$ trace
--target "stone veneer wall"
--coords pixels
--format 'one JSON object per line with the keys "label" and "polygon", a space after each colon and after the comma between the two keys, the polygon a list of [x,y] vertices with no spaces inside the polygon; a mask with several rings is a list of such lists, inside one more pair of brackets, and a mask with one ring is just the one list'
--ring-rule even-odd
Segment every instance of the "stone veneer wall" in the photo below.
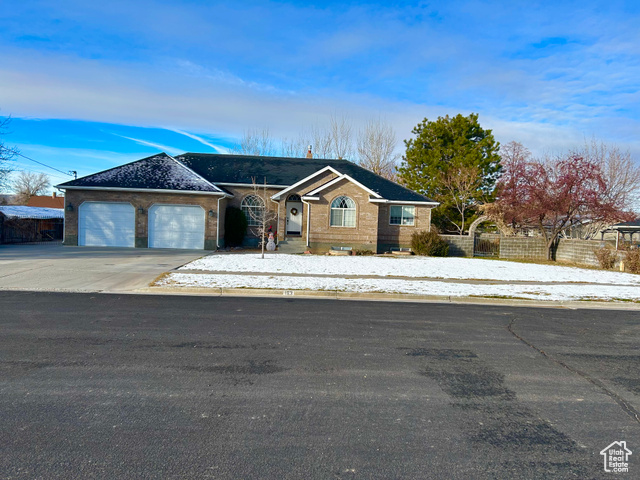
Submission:
{"label": "stone veneer wall", "polygon": [[[594,251],[603,247],[604,242],[593,240],[562,239],[559,244],[556,253],[556,261],[562,261],[576,263],[584,265],[595,266],[599,267],[599,263],[595,254]],[[612,242],[606,242],[610,244]]]}
{"label": "stone veneer wall", "polygon": [[[501,236],[499,258],[503,259],[526,260],[539,260],[543,261],[547,259],[546,244],[542,237],[511,237]],[[589,266],[600,266],[594,251],[602,247],[603,242],[596,240],[561,239],[555,253],[555,261],[574,263]],[[467,235],[463,236],[453,235],[439,235],[450,245],[449,256],[458,257],[473,257],[474,243],[473,238]]]}
{"label": "stone veneer wall", "polygon": [[499,257],[503,259],[543,260],[547,260],[546,248],[546,244],[543,238],[539,237],[510,237],[502,236],[500,239],[500,250]]}
{"label": "stone veneer wall", "polygon": [[[560,239],[555,254],[555,260],[559,262],[567,262],[590,266],[600,266],[594,251],[602,247],[603,242],[594,240],[566,239]],[[543,238],[539,237],[506,237],[502,236],[500,242],[500,258],[509,259],[547,260],[546,248],[546,244]]]}

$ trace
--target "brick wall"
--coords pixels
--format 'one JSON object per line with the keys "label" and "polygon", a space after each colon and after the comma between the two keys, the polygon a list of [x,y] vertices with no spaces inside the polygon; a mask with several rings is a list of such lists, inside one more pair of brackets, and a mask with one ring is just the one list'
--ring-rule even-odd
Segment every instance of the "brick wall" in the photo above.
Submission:
{"label": "brick wall", "polygon": [[390,225],[390,210],[391,204],[379,204],[378,213],[378,250],[380,253],[388,251],[392,248],[410,248],[412,233],[424,230],[429,231],[431,222],[431,208],[424,206],[415,206],[414,226],[398,225]]}
{"label": "brick wall", "polygon": [[[319,193],[319,201],[311,201],[311,218],[309,243],[313,251],[326,251],[332,246],[350,246],[357,248],[377,251],[378,225],[378,205],[373,203],[369,202],[369,193],[346,179],[344,179]],[[330,207],[332,200],[341,195],[346,195],[356,202],[356,227],[338,227],[330,225]]]}
{"label": "brick wall", "polygon": [[[294,189],[290,191],[280,200],[281,208],[281,218],[279,231],[286,232],[286,199],[289,195],[296,194],[300,195],[301,197],[305,194],[310,192],[337,177],[337,175],[330,171],[328,171],[315,177],[308,181],[303,183]],[[303,203],[302,207],[301,230],[302,228],[301,236],[306,239],[306,226],[307,224],[308,206]],[[280,237],[285,239],[285,236]]]}
{"label": "brick wall", "polygon": [[[217,212],[219,196],[209,195],[161,193],[101,191],[91,190],[67,190],[65,197],[65,206],[72,205],[73,211],[65,210],[65,245],[78,245],[78,212],[82,203],[91,201],[108,202],[123,202],[130,203],[135,208],[135,246],[141,248],[148,248],[148,209],[155,204],[199,205],[207,212],[211,209],[214,213],[213,218],[205,213],[205,249],[216,249],[216,230],[218,218]],[[139,207],[143,209],[143,213],[138,212]]]}
{"label": "brick wall", "polygon": [[[227,206],[232,206],[240,209],[243,199],[250,195],[254,195],[256,192],[252,186],[243,187],[235,186],[225,186],[225,189],[235,196],[227,199]],[[280,221],[282,218],[282,211],[277,203],[274,202],[269,198],[283,189],[266,188],[266,194],[263,189],[264,188],[258,186],[258,195],[261,197],[266,196],[267,207],[271,210],[277,212],[279,217],[271,223],[277,232],[281,232],[279,219]],[[245,244],[250,245],[256,245],[259,235],[257,227],[253,227],[249,226],[247,230],[247,235],[245,239]],[[224,238],[222,234],[220,238]]]}
{"label": "brick wall", "polygon": [[[285,240],[286,224],[286,200],[289,195],[296,194],[301,196],[326,183],[337,176],[333,172],[328,171],[300,185],[286,194],[276,203],[269,198],[283,189],[266,188],[266,194],[269,199],[270,208],[276,211],[278,215],[277,219],[274,223],[274,227],[278,233],[278,241]],[[228,205],[240,208],[242,200],[247,196],[254,193],[253,187],[244,187],[228,186],[224,188],[234,195],[234,198],[229,199]],[[307,206],[303,203],[302,210],[302,236],[306,236]],[[247,235],[250,240],[249,243],[254,243],[257,237],[255,229],[250,227],[248,230]]]}

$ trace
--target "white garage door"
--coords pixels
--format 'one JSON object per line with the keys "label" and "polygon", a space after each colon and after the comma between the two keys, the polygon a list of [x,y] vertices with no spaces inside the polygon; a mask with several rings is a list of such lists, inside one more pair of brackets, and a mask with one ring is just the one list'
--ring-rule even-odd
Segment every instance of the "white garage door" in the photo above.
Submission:
{"label": "white garage door", "polygon": [[78,245],[89,246],[102,246],[135,247],[135,211],[133,206],[128,203],[98,202],[86,202],[79,206]]}
{"label": "white garage door", "polygon": [[167,248],[204,249],[205,219],[205,212],[201,207],[188,205],[154,205],[149,210],[149,248]]}

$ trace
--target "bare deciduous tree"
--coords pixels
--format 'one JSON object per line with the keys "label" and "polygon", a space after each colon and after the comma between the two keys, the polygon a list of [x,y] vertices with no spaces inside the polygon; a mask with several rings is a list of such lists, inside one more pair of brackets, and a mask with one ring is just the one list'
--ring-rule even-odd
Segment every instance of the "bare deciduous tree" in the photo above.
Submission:
{"label": "bare deciduous tree", "polygon": [[22,171],[13,182],[12,185],[20,204],[26,204],[32,196],[43,194],[51,185],[49,177],[43,173],[28,172]]}
{"label": "bare deciduous tree", "polygon": [[268,128],[261,129],[263,130],[254,129],[250,129],[244,132],[240,143],[232,149],[232,153],[244,155],[267,156],[272,156],[277,154],[277,148]]}
{"label": "bare deciduous tree", "polygon": [[282,139],[281,144],[281,154],[285,157],[302,158],[306,155],[309,142],[308,138],[305,137],[304,134],[300,134],[298,137],[290,139],[286,138],[286,137]]}
{"label": "bare deciduous tree", "polygon": [[9,162],[19,153],[18,149],[14,147],[9,147],[4,144],[2,137],[8,133],[8,127],[12,117],[7,117],[0,119],[0,191],[1,191],[10,186],[9,177],[10,173],[14,170],[11,167]]}
{"label": "bare deciduous tree", "polygon": [[332,157],[332,142],[330,132],[325,128],[323,128],[318,125],[314,125],[311,129],[310,138],[311,136],[314,155],[317,158],[327,159]]}
{"label": "bare deciduous tree", "polygon": [[504,174],[497,183],[498,197],[495,203],[487,205],[484,210],[487,215],[514,227],[536,227],[545,238],[547,249],[547,258],[551,260],[553,246],[564,230],[587,220],[601,222],[621,221],[633,219],[633,215],[620,209],[617,203],[606,197],[607,186],[599,165],[594,161],[572,154],[552,159],[533,160],[519,156],[513,162],[503,160]]}
{"label": "bare deciduous tree", "polygon": [[344,115],[339,117],[332,115],[330,121],[329,135],[331,140],[331,151],[333,158],[342,159],[348,159],[353,152],[352,135],[352,127],[348,119]]}
{"label": "bare deciduous tree", "polygon": [[500,155],[502,163],[507,165],[516,163],[517,162],[523,162],[527,161],[531,159],[531,152],[519,142],[512,141],[508,143],[500,146]]}
{"label": "bare deciduous tree", "polygon": [[[616,205],[621,211],[633,211],[637,216],[640,203],[640,167],[633,160],[629,151],[624,152],[614,145],[608,145],[593,139],[580,149],[576,149],[572,153],[590,160],[599,166],[606,185],[604,196],[607,201]],[[587,239],[593,238],[610,225],[602,222],[590,222],[581,224],[581,237]]]}
{"label": "bare deciduous tree", "polygon": [[443,175],[442,180],[443,201],[447,202],[455,211],[459,213],[460,219],[446,217],[456,228],[459,234],[463,236],[465,229],[465,215],[469,215],[469,210],[478,205],[477,193],[481,185],[482,181],[478,167],[473,165],[461,165],[451,169]]}
{"label": "bare deciduous tree", "polygon": [[395,133],[391,125],[385,123],[380,120],[369,121],[363,129],[358,132],[357,143],[357,148],[358,156],[357,163],[361,166],[379,175],[391,180],[395,180],[396,163],[400,156],[394,152],[395,150],[397,141]]}
{"label": "bare deciduous tree", "polygon": [[249,223],[254,234],[258,236],[261,247],[262,258],[264,258],[264,253],[267,233],[269,228],[278,219],[278,212],[272,208],[270,198],[267,192],[266,183],[266,177],[263,185],[258,185],[255,177],[252,177],[253,194],[261,203],[262,207],[246,209],[249,219]]}

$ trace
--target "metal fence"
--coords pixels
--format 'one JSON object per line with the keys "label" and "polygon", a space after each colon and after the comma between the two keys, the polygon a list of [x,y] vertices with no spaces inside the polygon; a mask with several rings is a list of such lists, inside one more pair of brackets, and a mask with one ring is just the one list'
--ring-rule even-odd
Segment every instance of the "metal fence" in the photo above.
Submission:
{"label": "metal fence", "polygon": [[473,253],[474,257],[499,257],[500,251],[500,238],[499,236],[488,238],[483,238],[477,234],[474,239],[474,249]]}

